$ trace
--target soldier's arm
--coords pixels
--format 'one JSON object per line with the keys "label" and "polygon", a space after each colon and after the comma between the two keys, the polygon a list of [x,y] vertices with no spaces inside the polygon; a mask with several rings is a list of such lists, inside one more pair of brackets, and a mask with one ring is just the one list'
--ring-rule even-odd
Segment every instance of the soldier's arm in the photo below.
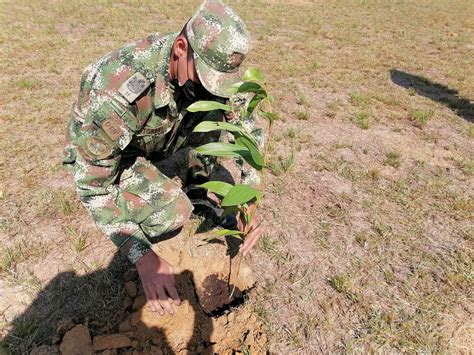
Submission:
{"label": "soldier's arm", "polygon": [[120,173],[119,169],[122,153],[117,144],[91,119],[82,119],[72,112],[68,131],[69,141],[66,147],[67,156],[65,162],[71,164],[73,175],[78,193],[81,201],[89,212],[99,228],[107,234],[115,245],[123,250],[127,255],[130,261],[134,263],[150,249],[150,243],[137,223],[130,218],[126,207],[126,203],[118,185],[114,183]]}
{"label": "soldier's arm", "polygon": [[170,232],[182,226],[191,214],[192,206],[186,196],[176,184],[161,173],[157,168],[144,158],[139,158],[127,169],[120,171],[121,151],[112,146],[102,153],[106,146],[106,139],[101,140],[104,132],[98,127],[93,127],[94,134],[90,136],[83,134],[77,142],[77,155],[74,165],[74,177],[80,198],[100,229],[109,236],[113,243],[124,251],[131,262],[135,263],[151,250],[151,244],[146,236],[157,237],[165,233]]}
{"label": "soldier's arm", "polygon": [[90,127],[82,125],[79,134],[73,132],[70,142],[67,146],[69,162],[73,164],[76,186],[82,201],[91,214],[96,223],[112,240],[117,246],[124,250],[131,262],[135,263],[142,282],[146,297],[152,308],[162,314],[166,311],[171,314],[175,313],[166,293],[172,298],[175,305],[180,305],[180,299],[174,284],[174,271],[171,265],[154,253],[144,231],[160,234],[183,224],[193,209],[184,193],[144,158],[138,158],[130,168],[120,171],[120,164],[122,157],[120,147],[108,138],[103,129],[92,123]]}
{"label": "soldier's arm", "polygon": [[109,236],[113,243],[125,251],[130,261],[135,263],[152,248],[147,236],[155,237],[181,227],[192,211],[192,205],[180,188],[164,175],[153,165],[144,158],[138,158],[124,169],[122,162],[123,151],[131,141],[133,133],[127,120],[133,120],[132,114],[112,99],[99,93],[92,93],[92,99],[87,107],[82,109],[83,117],[79,117],[73,113],[69,127],[70,144],[67,145],[77,190],[81,200],[98,226]]}

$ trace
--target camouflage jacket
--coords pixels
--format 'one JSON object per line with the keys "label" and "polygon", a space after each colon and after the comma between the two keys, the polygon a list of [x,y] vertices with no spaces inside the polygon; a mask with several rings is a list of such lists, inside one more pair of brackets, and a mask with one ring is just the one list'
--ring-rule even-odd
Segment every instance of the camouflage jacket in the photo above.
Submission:
{"label": "camouflage jacket", "polygon": [[[154,34],[140,41],[132,43],[105,56],[87,68],[82,76],[79,95],[72,108],[67,133],[64,163],[71,166],[77,190],[81,200],[92,216],[97,225],[110,237],[114,244],[124,249],[131,262],[135,263],[150,247],[149,237],[155,237],[178,228],[186,221],[192,210],[192,205],[179,186],[160,172],[149,160],[151,156],[160,161],[184,146],[191,147],[219,139],[219,133],[191,133],[196,124],[203,120],[222,120],[222,113],[216,111],[205,114],[190,114],[176,104],[174,97],[174,88],[169,82],[168,76],[170,52],[177,33],[162,36]],[[240,161],[236,161],[242,173],[242,183],[258,184],[258,174],[251,168]],[[194,152],[194,173],[208,169],[212,159]],[[253,121],[241,123],[261,139],[261,131],[253,129]]]}

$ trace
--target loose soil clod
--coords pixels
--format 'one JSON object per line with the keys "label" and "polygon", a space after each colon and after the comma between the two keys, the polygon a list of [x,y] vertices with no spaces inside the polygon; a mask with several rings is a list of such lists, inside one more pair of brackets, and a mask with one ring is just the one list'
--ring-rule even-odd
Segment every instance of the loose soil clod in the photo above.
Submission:
{"label": "loose soil clod", "polygon": [[131,281],[130,281],[126,283],[125,286],[126,291],[129,297],[133,298],[134,297],[137,295],[137,288],[135,283]]}
{"label": "loose soil clod", "polygon": [[88,328],[84,325],[78,325],[66,333],[60,346],[61,354],[66,355],[88,355],[92,354],[92,344],[91,339]]}
{"label": "loose soil clod", "polygon": [[130,339],[127,335],[123,334],[114,334],[110,335],[96,336],[93,342],[93,350],[96,351],[111,349],[115,349],[131,347],[132,343]]}

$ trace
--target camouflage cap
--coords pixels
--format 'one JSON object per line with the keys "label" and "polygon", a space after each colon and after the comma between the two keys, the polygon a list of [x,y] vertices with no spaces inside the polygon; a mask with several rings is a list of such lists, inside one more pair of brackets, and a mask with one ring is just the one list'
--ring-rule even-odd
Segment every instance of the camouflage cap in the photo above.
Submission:
{"label": "camouflage cap", "polygon": [[208,91],[215,95],[226,98],[231,97],[231,86],[240,80],[239,67],[249,50],[250,40],[248,32],[242,19],[229,7],[218,0],[206,0],[188,22],[186,26],[186,35],[193,50],[196,70],[203,85]]}

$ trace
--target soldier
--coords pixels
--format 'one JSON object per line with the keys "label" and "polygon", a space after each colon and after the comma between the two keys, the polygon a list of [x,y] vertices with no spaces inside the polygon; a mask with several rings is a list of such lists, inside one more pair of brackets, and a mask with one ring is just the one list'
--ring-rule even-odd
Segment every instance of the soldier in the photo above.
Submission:
{"label": "soldier", "polygon": [[[223,120],[222,111],[190,114],[185,110],[192,102],[205,99],[225,101],[231,96],[230,86],[239,81],[239,67],[249,50],[249,37],[243,21],[234,11],[219,0],[206,0],[180,32],[161,36],[154,34],[140,41],[132,43],[105,56],[87,68],[82,76],[79,95],[73,106],[69,121],[64,163],[70,166],[80,198],[96,223],[127,256],[136,266],[143,285],[146,297],[151,308],[161,314],[173,312],[168,296],[179,306],[180,300],[174,285],[173,267],[153,252],[149,238],[159,238],[182,227],[193,211],[193,206],[178,182],[166,176],[157,166],[171,156],[183,155],[187,174],[182,178],[186,184],[205,182],[213,166],[213,158],[199,155],[192,147],[220,139],[220,133],[191,133],[194,127],[203,120]],[[240,249],[245,255],[261,236],[263,230],[256,216],[250,226],[240,222],[239,228],[251,231]],[[258,184],[258,174],[247,165],[240,163],[242,183]],[[253,122],[241,122],[244,126],[261,141],[261,130],[253,128]],[[231,100],[231,104],[239,104],[239,99]]]}

